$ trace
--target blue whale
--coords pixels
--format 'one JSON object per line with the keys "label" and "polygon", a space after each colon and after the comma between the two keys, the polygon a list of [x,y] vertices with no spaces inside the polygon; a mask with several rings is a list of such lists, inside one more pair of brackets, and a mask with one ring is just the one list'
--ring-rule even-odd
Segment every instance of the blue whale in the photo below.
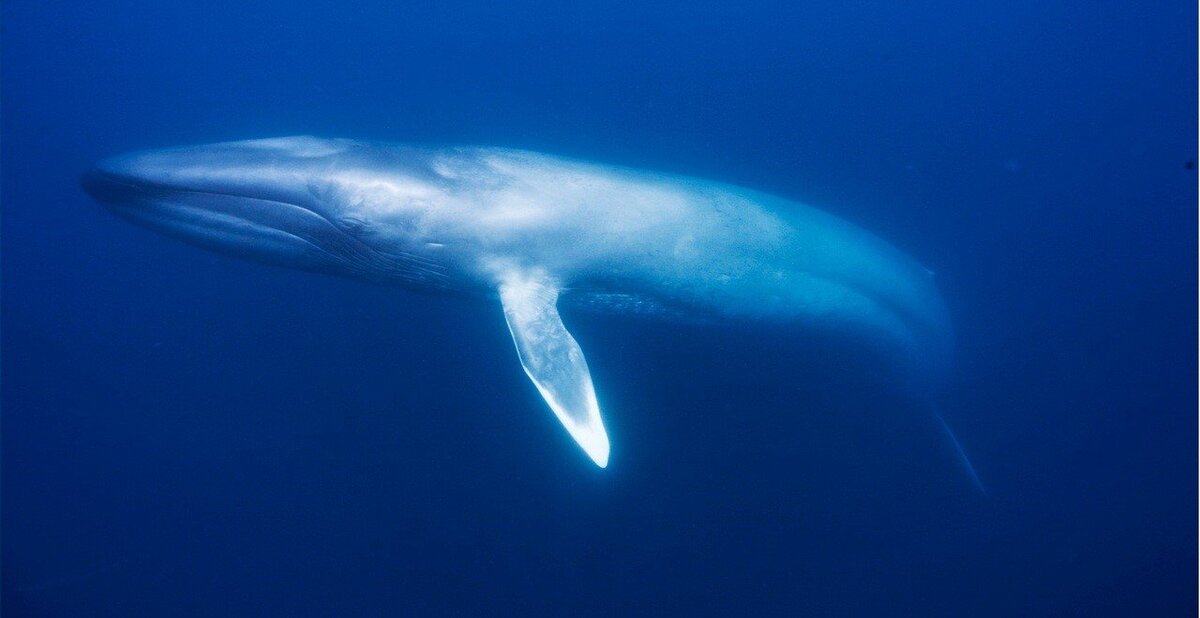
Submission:
{"label": "blue whale", "polygon": [[921,394],[934,389],[948,368],[953,337],[947,311],[930,272],[881,239],[824,211],[768,194],[710,180],[610,166],[505,148],[404,145],[301,136],[153,150],[99,161],[83,178],[84,188],[122,217],[200,245],[290,267],[347,275],[419,289],[477,296],[500,304],[521,364],[557,419],[597,466],[606,467],[611,449],[588,366],[580,346],[559,317],[560,303],[580,303],[603,310],[696,319],[792,323],[869,342],[905,388]]}

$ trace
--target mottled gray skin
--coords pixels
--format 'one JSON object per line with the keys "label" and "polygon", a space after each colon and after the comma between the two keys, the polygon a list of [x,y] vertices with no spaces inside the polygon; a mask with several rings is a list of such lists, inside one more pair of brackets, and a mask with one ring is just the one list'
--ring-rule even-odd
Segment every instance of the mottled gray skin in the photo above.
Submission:
{"label": "mottled gray skin", "polygon": [[493,296],[502,275],[515,269],[542,273],[564,290],[563,298],[614,310],[721,319],[797,323],[867,341],[885,353],[906,382],[919,390],[930,389],[948,365],[952,337],[946,310],[928,271],[877,237],[818,209],[755,191],[701,179],[627,169],[502,148],[414,146],[307,137],[290,137],[158,150],[112,158],[99,163],[83,180],[88,190],[126,218],[209,247],[293,267],[343,274],[430,290]]}

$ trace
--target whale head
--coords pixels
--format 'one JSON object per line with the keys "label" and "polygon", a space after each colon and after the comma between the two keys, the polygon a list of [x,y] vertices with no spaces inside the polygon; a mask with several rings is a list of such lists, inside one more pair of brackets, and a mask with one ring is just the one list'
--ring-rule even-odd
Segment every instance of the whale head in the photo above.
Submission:
{"label": "whale head", "polygon": [[354,140],[299,137],[230,142],[138,152],[101,160],[80,180],[85,190],[125,219],[208,248],[289,267],[359,276],[370,279],[435,281],[440,275],[436,243],[427,242],[420,224],[424,213],[449,199],[451,190],[442,177],[431,171],[427,155],[419,149],[370,150]]}

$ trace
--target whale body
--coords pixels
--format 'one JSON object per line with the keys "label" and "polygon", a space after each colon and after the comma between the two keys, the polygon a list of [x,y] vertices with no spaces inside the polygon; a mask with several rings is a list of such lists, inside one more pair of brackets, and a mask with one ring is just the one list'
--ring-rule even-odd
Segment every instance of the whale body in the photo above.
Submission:
{"label": "whale body", "polygon": [[580,303],[595,309],[712,321],[730,320],[796,324],[869,342],[907,387],[923,392],[934,387],[948,366],[952,339],[947,311],[930,272],[881,239],[826,212],[762,192],[703,179],[610,166],[506,148],[406,145],[298,136],[154,150],[104,159],[83,176],[84,188],[122,217],[203,246],[285,266],[346,275],[413,288],[496,299],[506,319],[522,366],[559,421],[597,466],[606,467],[611,449],[584,354],[560,318],[559,303]]}

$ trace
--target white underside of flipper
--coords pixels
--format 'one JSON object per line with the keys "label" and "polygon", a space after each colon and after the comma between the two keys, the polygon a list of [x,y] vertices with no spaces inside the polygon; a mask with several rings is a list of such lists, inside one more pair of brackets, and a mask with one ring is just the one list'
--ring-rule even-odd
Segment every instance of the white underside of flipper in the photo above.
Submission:
{"label": "white underside of flipper", "polygon": [[602,468],[607,466],[610,447],[587,364],[579,345],[563,325],[556,307],[559,291],[557,283],[543,272],[509,269],[501,275],[498,289],[508,326],[514,340],[522,366],[553,412],[569,433],[595,463]]}

